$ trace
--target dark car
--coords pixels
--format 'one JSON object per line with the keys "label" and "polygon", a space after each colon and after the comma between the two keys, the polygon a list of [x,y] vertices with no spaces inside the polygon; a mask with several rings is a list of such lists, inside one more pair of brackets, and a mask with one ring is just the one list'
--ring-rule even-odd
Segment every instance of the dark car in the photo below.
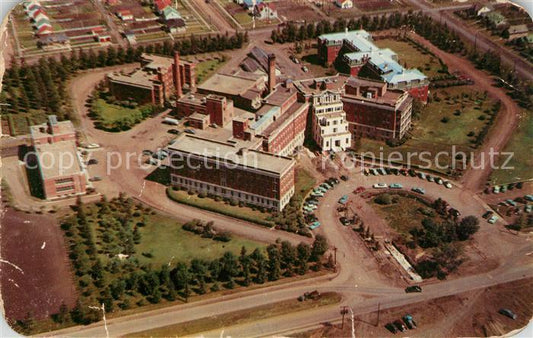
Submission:
{"label": "dark car", "polygon": [[389,331],[394,334],[396,334],[398,331],[395,326],[391,323],[387,323],[385,326],[385,328]]}
{"label": "dark car", "polygon": [[175,129],[169,129],[167,132],[171,134],[173,134],[177,135],[181,132],[179,130]]}
{"label": "dark car", "polygon": [[146,149],[142,151],[142,154],[145,155],[152,155],[153,153],[153,151]]}
{"label": "dark car", "polygon": [[91,159],[88,161],[88,165],[92,165],[97,164],[99,163],[97,159]]}
{"label": "dark car", "polygon": [[422,292],[422,291],[421,287],[417,285],[412,285],[414,286],[409,286],[405,288],[405,292],[407,293]]}
{"label": "dark car", "polygon": [[393,322],[394,325],[399,331],[404,332],[407,330],[407,329],[403,323],[402,321],[398,320],[397,320]]}
{"label": "dark car", "polygon": [[328,180],[328,183],[331,182],[334,184],[338,184],[339,182],[339,180],[338,179],[334,177],[330,177]]}
{"label": "dark car", "polygon": [[340,179],[344,181],[347,181],[349,178],[347,176],[343,175],[339,177],[341,178]]}
{"label": "dark car", "polygon": [[92,182],[100,181],[103,179],[99,176],[95,176],[91,178],[88,180]]}
{"label": "dark car", "polygon": [[517,316],[514,312],[508,309],[503,308],[498,311],[498,312],[503,315],[508,317],[514,320],[516,320]]}
{"label": "dark car", "polygon": [[196,134],[195,130],[191,129],[185,129],[184,132],[190,134]]}
{"label": "dark car", "polygon": [[485,219],[487,219],[491,217],[494,213],[495,212],[488,210],[490,211],[486,211],[483,215],[482,217]]}

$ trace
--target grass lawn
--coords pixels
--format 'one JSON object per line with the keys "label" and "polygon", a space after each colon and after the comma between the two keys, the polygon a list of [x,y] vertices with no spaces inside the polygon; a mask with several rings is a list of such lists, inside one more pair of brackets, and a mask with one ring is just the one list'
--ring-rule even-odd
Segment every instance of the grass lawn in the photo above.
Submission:
{"label": "grass lawn", "polygon": [[[208,260],[212,260],[222,256],[226,251],[230,251],[238,255],[244,245],[249,253],[255,249],[263,247],[264,244],[234,236],[233,235],[231,241],[225,243],[211,239],[203,238],[199,235],[183,230],[181,225],[172,218],[158,214],[149,216],[145,226],[140,228],[141,236],[141,243],[136,246],[137,257],[141,264],[153,264],[156,268],[172,260],[173,262],[184,261],[189,261],[195,258]],[[152,258],[145,257],[142,253],[150,253]]]}
{"label": "grass lawn", "polygon": [[392,39],[383,39],[374,41],[377,46],[381,48],[389,48],[397,54],[400,64],[409,68],[417,68],[430,78],[440,75],[443,75],[437,72],[441,67],[439,60],[435,57],[420,50],[414,45],[406,41],[399,41]]}
{"label": "grass lawn", "polygon": [[298,301],[297,299],[293,299],[260,306],[250,309],[232,312],[222,315],[205,318],[145,331],[135,333],[127,336],[132,337],[157,337],[180,336],[188,336],[197,333],[240,324],[248,323],[253,321],[300,311],[314,309],[323,306],[333,305],[339,303],[342,298],[339,294],[331,292],[332,293],[325,293],[317,300]]}
{"label": "grass lawn", "polygon": [[213,58],[215,59],[208,60],[201,62],[196,66],[197,82],[199,84],[203,83],[207,79],[212,76],[215,72],[227,62],[227,60],[222,61],[222,58]]}
{"label": "grass lawn", "polygon": [[180,190],[175,190],[171,188],[167,188],[167,196],[174,201],[214,212],[217,212],[229,216],[263,225],[270,226],[274,225],[270,220],[269,222],[270,213],[247,207],[233,206],[222,201],[217,201],[208,197],[202,198],[198,197],[198,195],[189,195],[186,191]]}
{"label": "grass lawn", "polygon": [[393,193],[389,193],[393,198],[397,198],[397,202],[389,205],[381,205],[373,201],[371,205],[388,223],[391,228],[392,228],[402,235],[405,239],[410,239],[411,236],[409,230],[420,225],[423,219],[427,217],[419,211],[420,208],[434,210],[423,203],[413,198],[398,195]]}
{"label": "grass lawn", "polygon": [[142,118],[141,113],[139,108],[131,109],[133,108],[128,108],[117,105],[107,103],[104,99],[98,99],[95,104],[100,110],[100,116],[104,123],[113,123],[124,118],[131,118],[133,119],[138,118]]}
{"label": "grass lawn", "polygon": [[[474,150],[473,143],[475,137],[489,121],[489,114],[484,112],[491,109],[494,103],[489,99],[484,99],[483,93],[478,92],[469,86],[460,86],[433,90],[433,96],[437,96],[439,101],[434,100],[422,109],[419,119],[413,119],[413,127],[410,132],[411,136],[403,145],[396,147],[389,147],[384,142],[364,139],[356,149],[361,152],[373,152],[377,157],[382,149],[385,156],[394,151],[401,152],[406,163],[408,153],[419,153],[423,151],[429,151],[434,155],[440,151],[452,152],[452,146],[456,146],[457,151],[463,151],[468,153]],[[451,161],[450,157],[444,156],[439,159],[440,165],[445,166]],[[411,164],[424,164],[417,156],[412,158]],[[449,122],[442,122],[442,118],[447,118]],[[474,136],[468,136],[469,132],[474,132]],[[456,115],[456,111],[460,111],[460,115]],[[482,115],[484,120],[479,120]],[[433,162],[432,167],[436,168]]]}
{"label": "grass lawn", "polygon": [[299,167],[296,171],[295,193],[295,197],[299,197],[303,198],[311,189],[313,189],[316,184],[315,178],[305,170]]}
{"label": "grass lawn", "polygon": [[[526,112],[520,121],[519,126],[506,146],[504,151],[514,153],[512,158],[507,165],[509,167],[514,167],[514,169],[498,169],[493,172],[491,176],[491,182],[494,184],[499,184],[517,181],[524,181],[533,178],[533,174],[531,169],[533,166],[533,114],[530,112]],[[505,156],[501,160],[505,160]],[[501,165],[504,163],[500,163],[497,165]]]}

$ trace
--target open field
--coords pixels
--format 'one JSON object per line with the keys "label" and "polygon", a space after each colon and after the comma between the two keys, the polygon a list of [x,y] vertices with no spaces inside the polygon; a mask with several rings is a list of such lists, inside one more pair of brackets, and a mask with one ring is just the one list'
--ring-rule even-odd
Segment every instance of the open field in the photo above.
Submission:
{"label": "open field", "polygon": [[337,304],[341,301],[341,296],[336,293],[325,293],[317,300],[307,300],[302,302],[294,299],[256,307],[249,310],[238,311],[225,314],[226,315],[215,316],[160,328],[136,333],[128,336],[133,337],[152,337],[175,336],[185,336],[217,329],[227,326],[232,326],[270,317],[278,316],[299,311],[314,309],[319,307]]}
{"label": "open field", "polygon": [[[145,226],[140,229],[142,241],[136,247],[136,251],[142,255],[137,256],[141,263],[152,264],[155,266],[160,266],[169,262],[189,261],[195,258],[210,261],[222,256],[226,251],[230,251],[237,255],[239,254],[243,245],[250,252],[257,248],[262,248],[264,244],[233,236],[230,242],[222,242],[200,236],[182,229],[182,225],[170,218],[162,215],[156,214],[149,217]],[[149,254],[150,258],[142,254]],[[214,226],[216,229],[216,222]]]}
{"label": "open field", "polygon": [[295,197],[301,198],[305,197],[310,190],[313,189],[317,182],[312,175],[303,168],[296,169],[295,195]]}
{"label": "open field", "polygon": [[73,306],[77,297],[72,278],[61,230],[52,216],[46,215],[28,214],[8,209],[2,220],[1,232],[2,242],[2,259],[13,264],[2,264],[1,273],[2,298],[4,303],[5,312],[7,320],[24,320],[29,312],[32,318],[37,320],[45,318],[58,311],[63,302],[68,306]]}
{"label": "open field", "polygon": [[[397,147],[391,147],[381,142],[366,139],[362,139],[357,150],[361,152],[373,152],[377,157],[382,150],[386,159],[391,152],[398,152],[402,154],[405,163],[408,158],[408,153],[419,154],[424,151],[432,152],[430,158],[442,150],[450,155],[439,157],[439,167],[432,161],[431,168],[447,171],[442,169],[452,163],[452,147],[455,146],[456,151],[462,151],[468,154],[474,150],[475,138],[489,122],[494,102],[470,86],[458,86],[432,90],[433,101],[429,103],[422,109],[419,119],[413,119],[413,126],[410,132],[410,137],[404,144]],[[418,156],[412,158],[411,164],[424,164],[425,161]]]}
{"label": "open field", "polygon": [[393,39],[377,39],[373,42],[380,48],[389,48],[397,54],[400,64],[407,68],[416,68],[423,72],[426,76],[430,78],[441,75],[443,75],[437,71],[442,68],[442,66],[437,58],[419,49],[414,45],[408,41],[401,41]]}
{"label": "open field", "polygon": [[509,142],[504,149],[504,151],[513,153],[513,157],[507,165],[515,169],[496,169],[491,176],[491,180],[493,184],[499,184],[517,181],[525,181],[533,178],[532,170],[533,164],[533,116],[532,112],[525,112],[519,123],[519,125]]}

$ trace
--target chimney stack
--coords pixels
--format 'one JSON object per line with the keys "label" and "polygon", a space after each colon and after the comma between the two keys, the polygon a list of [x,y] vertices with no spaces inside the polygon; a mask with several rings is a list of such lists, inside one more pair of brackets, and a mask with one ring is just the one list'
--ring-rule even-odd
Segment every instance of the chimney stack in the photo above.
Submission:
{"label": "chimney stack", "polygon": [[276,57],[273,53],[268,56],[268,92],[271,93],[273,92],[276,85]]}
{"label": "chimney stack", "polygon": [[175,50],[174,57],[173,73],[176,98],[177,99],[179,99],[182,95],[182,89],[180,71],[179,52]]}

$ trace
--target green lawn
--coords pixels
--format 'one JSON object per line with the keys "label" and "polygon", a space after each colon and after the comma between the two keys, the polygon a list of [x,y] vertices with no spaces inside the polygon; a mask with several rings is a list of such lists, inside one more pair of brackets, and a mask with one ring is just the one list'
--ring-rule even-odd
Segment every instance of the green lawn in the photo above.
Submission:
{"label": "green lawn", "polygon": [[[230,251],[238,255],[242,247],[245,246],[248,252],[252,252],[255,248],[262,248],[264,244],[234,236],[233,235],[231,241],[225,243],[211,239],[203,238],[199,235],[183,230],[181,225],[172,218],[158,214],[149,217],[146,225],[140,229],[141,235],[141,243],[136,245],[137,257],[141,263],[152,264],[157,267],[170,261],[176,262],[181,261],[189,261],[195,258],[208,260],[212,260],[222,256],[226,251]],[[149,253],[153,256],[150,258],[146,257],[141,253]],[[214,226],[216,229],[216,222]]]}
{"label": "green lawn", "polygon": [[389,226],[395,230],[407,239],[411,237],[409,230],[420,225],[423,219],[427,217],[418,210],[423,209],[432,209],[421,202],[413,198],[402,196],[396,194],[390,193],[390,195],[397,199],[397,202],[389,205],[381,205],[373,201],[371,205],[387,222]]}
{"label": "green lawn", "polygon": [[399,62],[402,66],[406,66],[408,68],[417,68],[430,78],[436,76],[443,75],[437,72],[441,67],[439,60],[435,57],[420,50],[414,45],[406,41],[399,41],[392,39],[384,39],[373,41],[379,48],[389,48],[398,55]]}
{"label": "green lawn", "polygon": [[102,119],[104,123],[113,123],[124,118],[141,118],[142,116],[139,108],[129,108],[107,103],[104,99],[98,99],[94,105],[98,108],[100,112],[99,114]]}
{"label": "green lawn", "polygon": [[315,178],[309,173],[305,170],[301,168],[296,170],[295,197],[299,197],[303,198],[311,189],[313,189],[316,184]]}
{"label": "green lawn", "polygon": [[221,67],[228,61],[223,59],[222,57],[218,57],[210,60],[203,61],[197,64],[196,69],[197,79],[197,83],[200,84],[210,77]]}
{"label": "green lawn", "polygon": [[[401,153],[406,163],[408,153],[419,153],[423,151],[430,151],[432,156],[427,157],[432,159],[435,154],[440,151],[451,152],[454,145],[457,151],[463,151],[467,153],[474,151],[473,144],[476,136],[488,122],[490,116],[486,111],[491,109],[494,103],[489,99],[484,99],[483,93],[478,92],[469,86],[452,87],[432,90],[434,96],[439,97],[422,109],[419,119],[413,119],[413,127],[410,132],[411,136],[403,145],[396,147],[389,147],[384,142],[372,140],[363,139],[356,149],[361,152],[370,152],[379,156],[381,149],[386,156],[394,151]],[[441,157],[439,161],[440,165],[444,166],[450,163],[451,157]],[[417,155],[411,159],[411,164],[424,164]],[[447,118],[449,122],[443,123],[442,118]],[[456,115],[456,111],[460,111],[460,115]],[[467,136],[471,132],[475,134],[471,136]],[[479,119],[482,115],[484,120]],[[434,162],[432,166],[435,170]]]}
{"label": "green lawn", "polygon": [[[524,181],[533,178],[532,168],[533,166],[533,116],[532,112],[525,112],[520,122],[519,126],[507,145],[504,150],[506,152],[513,152],[513,156],[511,160],[507,165],[509,167],[514,167],[514,169],[497,169],[492,173],[491,180],[493,184],[499,184],[517,181]],[[508,156],[504,156],[501,161],[503,161]],[[503,164],[500,160],[499,167]]]}
{"label": "green lawn", "polygon": [[270,213],[261,211],[247,207],[233,206],[223,201],[217,201],[211,198],[206,197],[202,198],[198,197],[198,195],[189,195],[186,191],[180,190],[175,190],[171,188],[167,188],[167,196],[174,201],[207,210],[220,213],[229,216],[263,225],[271,226],[274,224],[268,219],[271,217]]}

